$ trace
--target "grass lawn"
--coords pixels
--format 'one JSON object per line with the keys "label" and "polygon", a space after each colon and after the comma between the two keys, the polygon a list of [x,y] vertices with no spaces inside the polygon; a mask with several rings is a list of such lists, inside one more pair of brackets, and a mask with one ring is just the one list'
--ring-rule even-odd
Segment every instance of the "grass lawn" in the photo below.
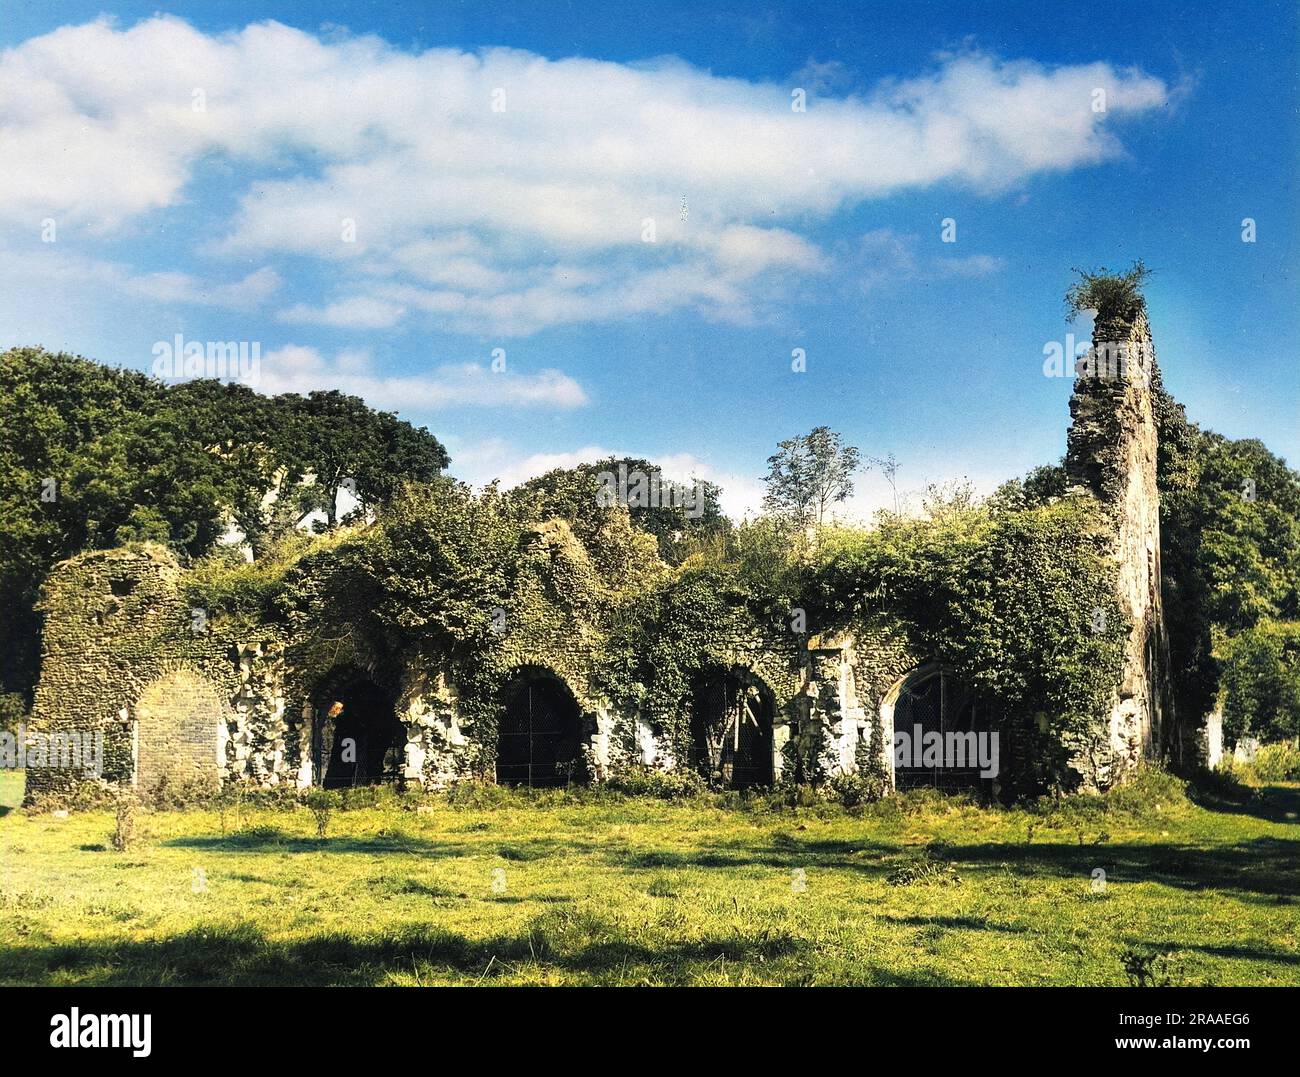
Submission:
{"label": "grass lawn", "polygon": [[[454,807],[434,796],[417,812],[394,804],[335,813],[322,840],[307,809],[250,809],[236,819],[205,810],[140,814],[132,848],[112,850],[113,814],[102,810],[59,818],[0,806],[0,982],[7,984],[1036,984],[1123,985],[1136,961],[1159,983],[1300,985],[1300,785],[1270,785],[1248,801],[1192,803],[1171,780],[1155,774],[1141,789],[1039,811],[986,809],[916,794],[854,811],[831,806],[782,811],[586,796],[584,801],[502,795],[494,806]],[[0,775],[0,805],[17,803],[15,775]]]}

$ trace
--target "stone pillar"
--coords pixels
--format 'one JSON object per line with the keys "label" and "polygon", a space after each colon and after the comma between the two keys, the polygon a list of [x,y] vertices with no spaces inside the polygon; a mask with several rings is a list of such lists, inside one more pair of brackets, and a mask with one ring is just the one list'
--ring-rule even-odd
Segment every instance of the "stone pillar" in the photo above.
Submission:
{"label": "stone pillar", "polygon": [[1129,320],[1098,313],[1091,350],[1076,366],[1077,378],[1070,404],[1073,422],[1068,434],[1065,466],[1070,492],[1091,494],[1103,503],[1114,524],[1113,552],[1119,566],[1117,597],[1129,626],[1121,679],[1108,718],[1107,743],[1099,757],[1078,764],[1088,786],[1107,787],[1142,758],[1162,756],[1166,723],[1172,719],[1168,688],[1168,648],[1161,595],[1159,496],[1156,474],[1157,432],[1152,390],[1159,385],[1159,372],[1147,319],[1144,312]]}

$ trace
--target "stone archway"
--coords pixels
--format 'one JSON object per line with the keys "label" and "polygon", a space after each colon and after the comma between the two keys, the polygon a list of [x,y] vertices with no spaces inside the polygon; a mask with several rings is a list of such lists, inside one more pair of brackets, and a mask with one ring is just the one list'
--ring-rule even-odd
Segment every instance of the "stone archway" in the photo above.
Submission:
{"label": "stone archway", "polygon": [[215,788],[219,783],[224,761],[222,756],[227,708],[216,687],[199,675],[187,669],[177,669],[154,680],[142,692],[134,707],[135,727],[135,785],[143,794],[152,795],[163,785],[183,789],[200,785]]}
{"label": "stone archway", "polygon": [[508,685],[503,695],[504,709],[498,726],[496,776],[499,784],[533,787],[556,787],[587,779],[582,755],[583,723],[581,708],[571,691],[554,675],[542,669],[529,669],[520,672]]}
{"label": "stone archway", "polygon": [[321,784],[328,789],[397,782],[401,776],[407,737],[406,728],[397,717],[393,696],[361,671],[348,671],[330,678],[328,687],[319,693],[315,707],[314,756]]}
{"label": "stone archway", "polygon": [[898,682],[884,698],[880,712],[885,729],[894,731],[891,755],[895,787],[903,790],[925,786],[953,791],[977,788],[981,781],[980,753],[985,747],[978,738],[992,736],[977,695],[945,667],[935,662],[920,666]]}
{"label": "stone archway", "polygon": [[755,677],[742,670],[729,671],[716,667],[700,674],[695,680],[691,709],[691,764],[713,783],[735,789],[770,786],[775,779],[774,748],[775,703],[771,691]]}

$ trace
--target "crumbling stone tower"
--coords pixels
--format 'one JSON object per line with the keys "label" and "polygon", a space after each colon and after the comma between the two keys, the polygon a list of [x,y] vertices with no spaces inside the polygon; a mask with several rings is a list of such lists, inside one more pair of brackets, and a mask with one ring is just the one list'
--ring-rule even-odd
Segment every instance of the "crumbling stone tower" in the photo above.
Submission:
{"label": "crumbling stone tower", "polygon": [[1070,404],[1072,423],[1067,439],[1066,474],[1071,492],[1092,494],[1103,504],[1114,525],[1114,555],[1118,563],[1117,598],[1129,624],[1121,679],[1107,720],[1106,742],[1094,757],[1078,763],[1086,781],[1104,789],[1144,758],[1157,757],[1172,716],[1168,690],[1168,649],[1161,594],[1161,557],[1157,458],[1158,436],[1152,393],[1160,381],[1147,315],[1140,308],[1131,318],[1100,310],[1095,323],[1092,349],[1076,365],[1077,378]]}

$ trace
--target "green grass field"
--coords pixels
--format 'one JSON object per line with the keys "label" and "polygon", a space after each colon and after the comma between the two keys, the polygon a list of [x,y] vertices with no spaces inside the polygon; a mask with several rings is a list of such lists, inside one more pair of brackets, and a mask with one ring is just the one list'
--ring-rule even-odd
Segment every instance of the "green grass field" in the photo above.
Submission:
{"label": "green grass field", "polygon": [[1197,805],[1161,775],[1117,795],[1037,811],[984,809],[925,795],[900,798],[853,812],[839,807],[770,810],[586,796],[584,802],[504,796],[498,806],[454,807],[434,796],[417,812],[397,805],[337,812],[322,840],[307,809],[247,810],[238,819],[204,810],[139,815],[135,845],[114,852],[111,812],[30,815],[15,808],[21,779],[0,774],[0,889],[0,982],[7,984],[952,984],[1127,984],[1134,968],[1157,983],[1300,985],[1300,786],[1270,785],[1250,800]]}

